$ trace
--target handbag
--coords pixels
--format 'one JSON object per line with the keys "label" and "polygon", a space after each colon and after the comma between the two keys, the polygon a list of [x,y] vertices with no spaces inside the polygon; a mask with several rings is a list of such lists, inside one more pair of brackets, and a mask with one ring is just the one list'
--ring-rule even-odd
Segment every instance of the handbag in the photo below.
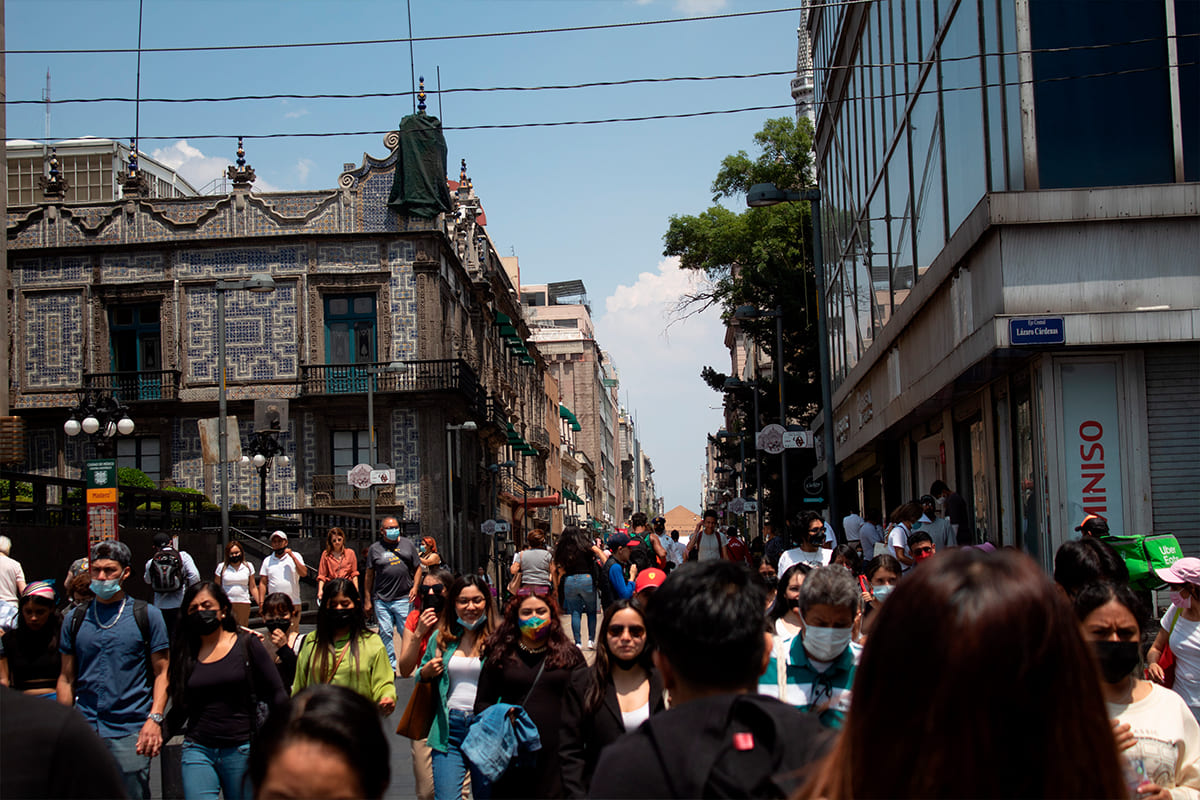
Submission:
{"label": "handbag", "polygon": [[[1164,672],[1163,686],[1168,689],[1173,688],[1176,676],[1176,658],[1170,646],[1170,639],[1181,612],[1177,607],[1170,629],[1168,631],[1167,643],[1157,663]],[[1145,677],[1149,680],[1149,672],[1148,667],[1145,671]]]}
{"label": "handbag", "polygon": [[[435,715],[438,699],[433,681],[417,680],[396,730],[396,734],[415,740],[427,739]],[[437,652],[441,654],[440,647]]]}

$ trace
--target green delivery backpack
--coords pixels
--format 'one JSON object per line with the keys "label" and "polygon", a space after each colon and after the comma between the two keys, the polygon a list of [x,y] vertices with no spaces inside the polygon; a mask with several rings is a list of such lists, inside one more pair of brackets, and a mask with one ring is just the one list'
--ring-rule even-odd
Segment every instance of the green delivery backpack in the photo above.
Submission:
{"label": "green delivery backpack", "polygon": [[1131,587],[1135,589],[1153,589],[1163,586],[1163,581],[1155,574],[1156,570],[1168,567],[1183,556],[1182,550],[1175,536],[1171,533],[1140,536],[1118,536],[1114,535],[1097,537],[1110,546],[1120,555],[1128,569]]}

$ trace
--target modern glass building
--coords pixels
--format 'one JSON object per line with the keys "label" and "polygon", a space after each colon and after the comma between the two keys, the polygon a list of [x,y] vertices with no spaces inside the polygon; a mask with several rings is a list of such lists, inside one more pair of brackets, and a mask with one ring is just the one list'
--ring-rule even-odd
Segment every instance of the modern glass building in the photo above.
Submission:
{"label": "modern glass building", "polygon": [[[1200,470],[1180,454],[1200,449],[1200,5],[1195,0],[871,0],[815,4],[804,13],[813,58],[818,178],[825,201],[823,232],[834,389],[836,455],[846,504],[887,510],[928,491],[934,478],[946,479],[974,508],[973,538],[1020,546],[1046,560],[1088,510],[1107,517],[1114,532],[1174,531],[1192,554],[1200,548],[1187,523],[1200,499]],[[1088,458],[1094,444],[1105,452],[1104,460]]]}

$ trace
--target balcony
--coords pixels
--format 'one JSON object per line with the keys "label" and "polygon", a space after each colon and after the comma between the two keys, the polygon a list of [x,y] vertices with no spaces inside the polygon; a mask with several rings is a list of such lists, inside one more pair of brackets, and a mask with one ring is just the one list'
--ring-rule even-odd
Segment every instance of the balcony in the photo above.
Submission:
{"label": "balcony", "polygon": [[544,453],[548,453],[550,449],[550,441],[548,433],[546,429],[539,425],[534,425],[529,427],[528,436],[529,434],[529,443]]}
{"label": "balcony", "polygon": [[104,373],[85,373],[83,377],[83,388],[85,392],[109,394],[121,404],[156,401],[172,401],[177,399],[180,382],[180,372],[176,370]]}
{"label": "balcony", "polygon": [[509,423],[509,415],[506,407],[502,400],[493,396],[488,396],[486,400],[484,422],[494,426],[502,432],[506,431]]}
{"label": "balcony", "polygon": [[464,360],[421,360],[397,362],[404,367],[396,371],[387,371],[388,362],[341,365],[306,365],[301,367],[300,383],[302,396],[353,394],[366,394],[369,381],[373,381],[373,391],[377,393],[426,394],[432,392],[459,392],[468,398],[472,409],[482,410],[484,396],[475,373]]}
{"label": "balcony", "polygon": [[[369,490],[352,487],[347,481],[346,475],[314,475],[312,481],[312,506],[317,507],[366,506],[370,503]],[[376,488],[376,505],[383,508],[396,506],[395,485],[387,485]]]}

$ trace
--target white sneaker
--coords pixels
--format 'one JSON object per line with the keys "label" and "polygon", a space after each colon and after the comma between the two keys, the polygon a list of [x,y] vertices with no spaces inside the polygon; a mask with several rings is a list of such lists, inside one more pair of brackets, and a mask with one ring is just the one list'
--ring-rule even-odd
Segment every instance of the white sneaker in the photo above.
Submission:
{"label": "white sneaker", "polygon": [[594,650],[594,642],[593,640],[589,640],[588,644],[586,649],[590,650]]}

